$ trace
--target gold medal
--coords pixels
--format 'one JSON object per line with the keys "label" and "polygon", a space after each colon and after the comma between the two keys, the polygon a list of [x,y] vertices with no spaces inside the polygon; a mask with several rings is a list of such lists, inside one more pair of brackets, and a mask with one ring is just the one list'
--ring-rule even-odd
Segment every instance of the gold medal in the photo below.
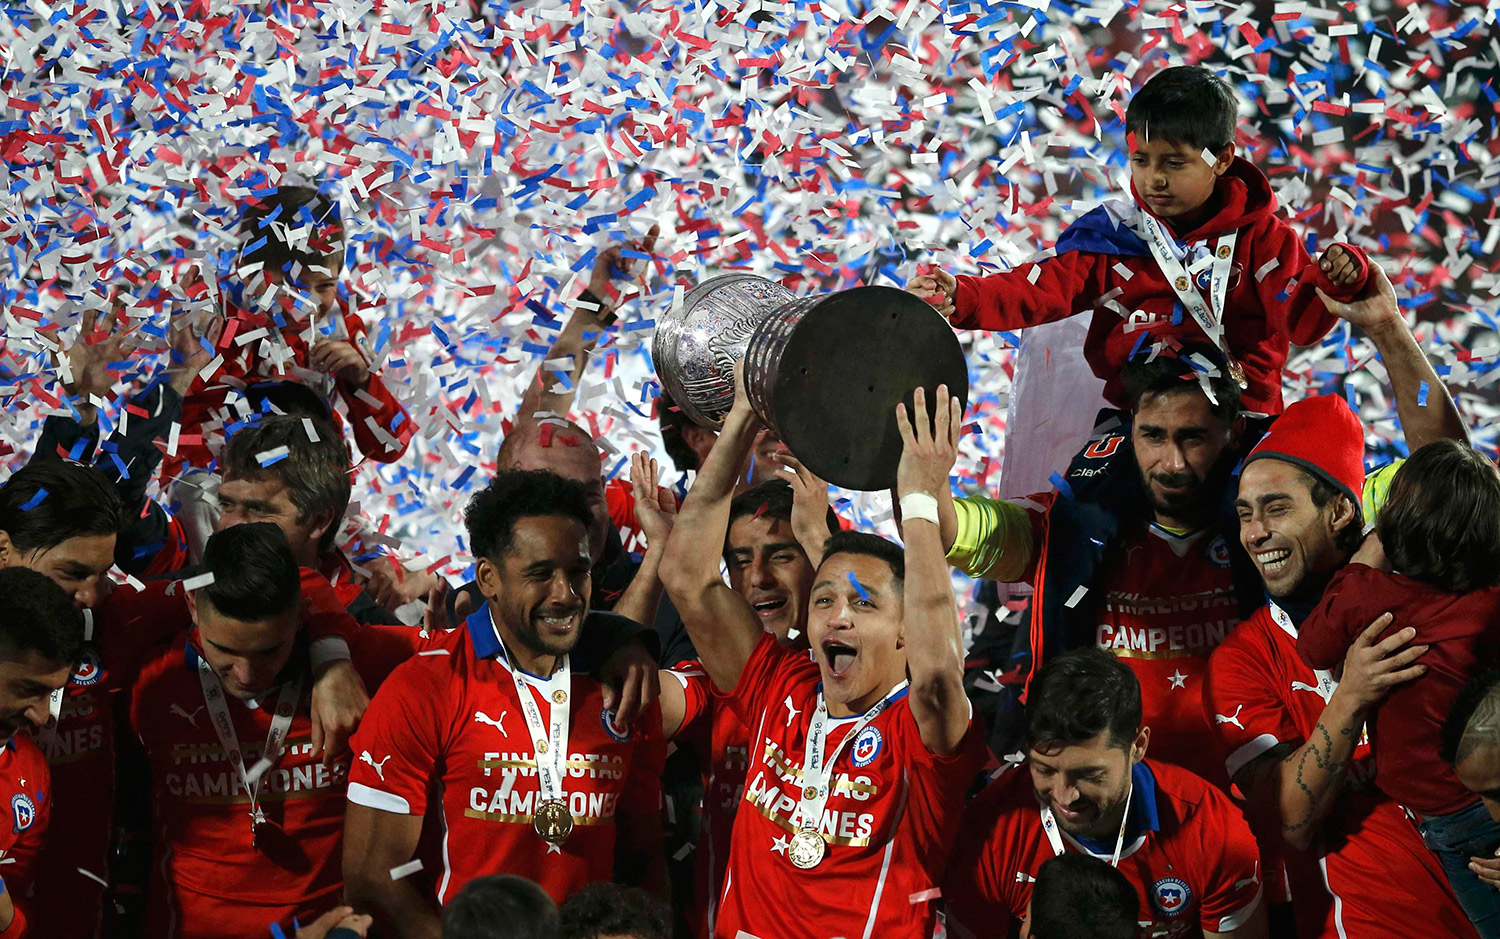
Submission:
{"label": "gold medal", "polygon": [[817,830],[810,828],[803,828],[796,833],[791,840],[787,855],[792,864],[799,869],[808,870],[818,866],[826,852],[827,844],[823,837]]}
{"label": "gold medal", "polygon": [[1226,356],[1228,360],[1228,367],[1230,375],[1240,388],[1244,389],[1248,387],[1245,372],[1243,366],[1235,359],[1226,352]]}
{"label": "gold medal", "polygon": [[570,835],[574,827],[574,820],[564,799],[539,801],[533,816],[533,828],[540,837],[550,844],[560,846]]}

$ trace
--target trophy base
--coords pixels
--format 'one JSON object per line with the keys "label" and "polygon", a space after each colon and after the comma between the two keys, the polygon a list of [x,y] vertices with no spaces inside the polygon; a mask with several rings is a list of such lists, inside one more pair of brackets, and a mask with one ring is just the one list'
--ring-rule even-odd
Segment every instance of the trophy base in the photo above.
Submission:
{"label": "trophy base", "polygon": [[[757,412],[801,462],[824,480],[847,489],[870,491],[894,488],[902,446],[894,409],[903,400],[912,409],[912,391],[919,386],[927,390],[930,413],[936,387],[942,383],[967,406],[968,370],[960,344],[948,322],[927,303],[906,292],[889,287],[873,286],[848,290],[794,305],[760,325],[747,353],[747,382]],[[770,381],[754,381],[750,372],[757,370]]]}

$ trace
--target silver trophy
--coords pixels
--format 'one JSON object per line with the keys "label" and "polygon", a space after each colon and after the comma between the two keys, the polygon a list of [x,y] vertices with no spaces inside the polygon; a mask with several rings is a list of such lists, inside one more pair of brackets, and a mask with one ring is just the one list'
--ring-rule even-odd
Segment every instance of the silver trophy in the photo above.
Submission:
{"label": "silver trophy", "polygon": [[734,402],[734,366],[745,358],[746,392],[757,415],[810,470],[835,485],[858,490],[892,489],[902,448],[893,408],[903,400],[910,409],[913,389],[920,386],[928,390],[929,408],[940,383],[966,403],[969,377],[959,341],[945,320],[927,303],[903,291],[886,287],[860,287],[832,294],[799,298],[773,281],[738,272],[709,279],[687,292],[680,306],[659,317],[652,345],[653,362],[663,387],[674,402],[693,422],[717,430]]}

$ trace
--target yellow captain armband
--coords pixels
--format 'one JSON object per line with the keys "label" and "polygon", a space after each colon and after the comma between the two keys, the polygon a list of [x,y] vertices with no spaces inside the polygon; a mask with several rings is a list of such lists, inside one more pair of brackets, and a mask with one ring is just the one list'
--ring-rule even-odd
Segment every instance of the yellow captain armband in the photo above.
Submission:
{"label": "yellow captain armband", "polygon": [[1361,504],[1365,526],[1367,530],[1375,524],[1380,510],[1387,501],[1391,484],[1398,470],[1406,462],[1403,457],[1383,466],[1367,474],[1362,494]]}
{"label": "yellow captain armband", "polygon": [[1016,581],[1026,569],[1032,559],[1033,549],[1032,527],[1027,512],[1014,504],[1000,500],[966,497],[954,499],[957,522],[957,532],[952,548],[946,553],[949,563],[970,576],[1006,582]]}

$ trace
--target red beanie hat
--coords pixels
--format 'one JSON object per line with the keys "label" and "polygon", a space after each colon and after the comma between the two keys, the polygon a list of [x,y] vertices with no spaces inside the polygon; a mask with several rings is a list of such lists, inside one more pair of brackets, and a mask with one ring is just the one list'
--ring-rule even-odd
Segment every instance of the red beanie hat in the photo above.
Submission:
{"label": "red beanie hat", "polygon": [[1365,480],[1364,461],[1364,430],[1359,420],[1342,397],[1333,394],[1303,399],[1292,404],[1272,423],[1271,428],[1245,459],[1245,464],[1261,458],[1273,458],[1291,463],[1330,483],[1359,504]]}

